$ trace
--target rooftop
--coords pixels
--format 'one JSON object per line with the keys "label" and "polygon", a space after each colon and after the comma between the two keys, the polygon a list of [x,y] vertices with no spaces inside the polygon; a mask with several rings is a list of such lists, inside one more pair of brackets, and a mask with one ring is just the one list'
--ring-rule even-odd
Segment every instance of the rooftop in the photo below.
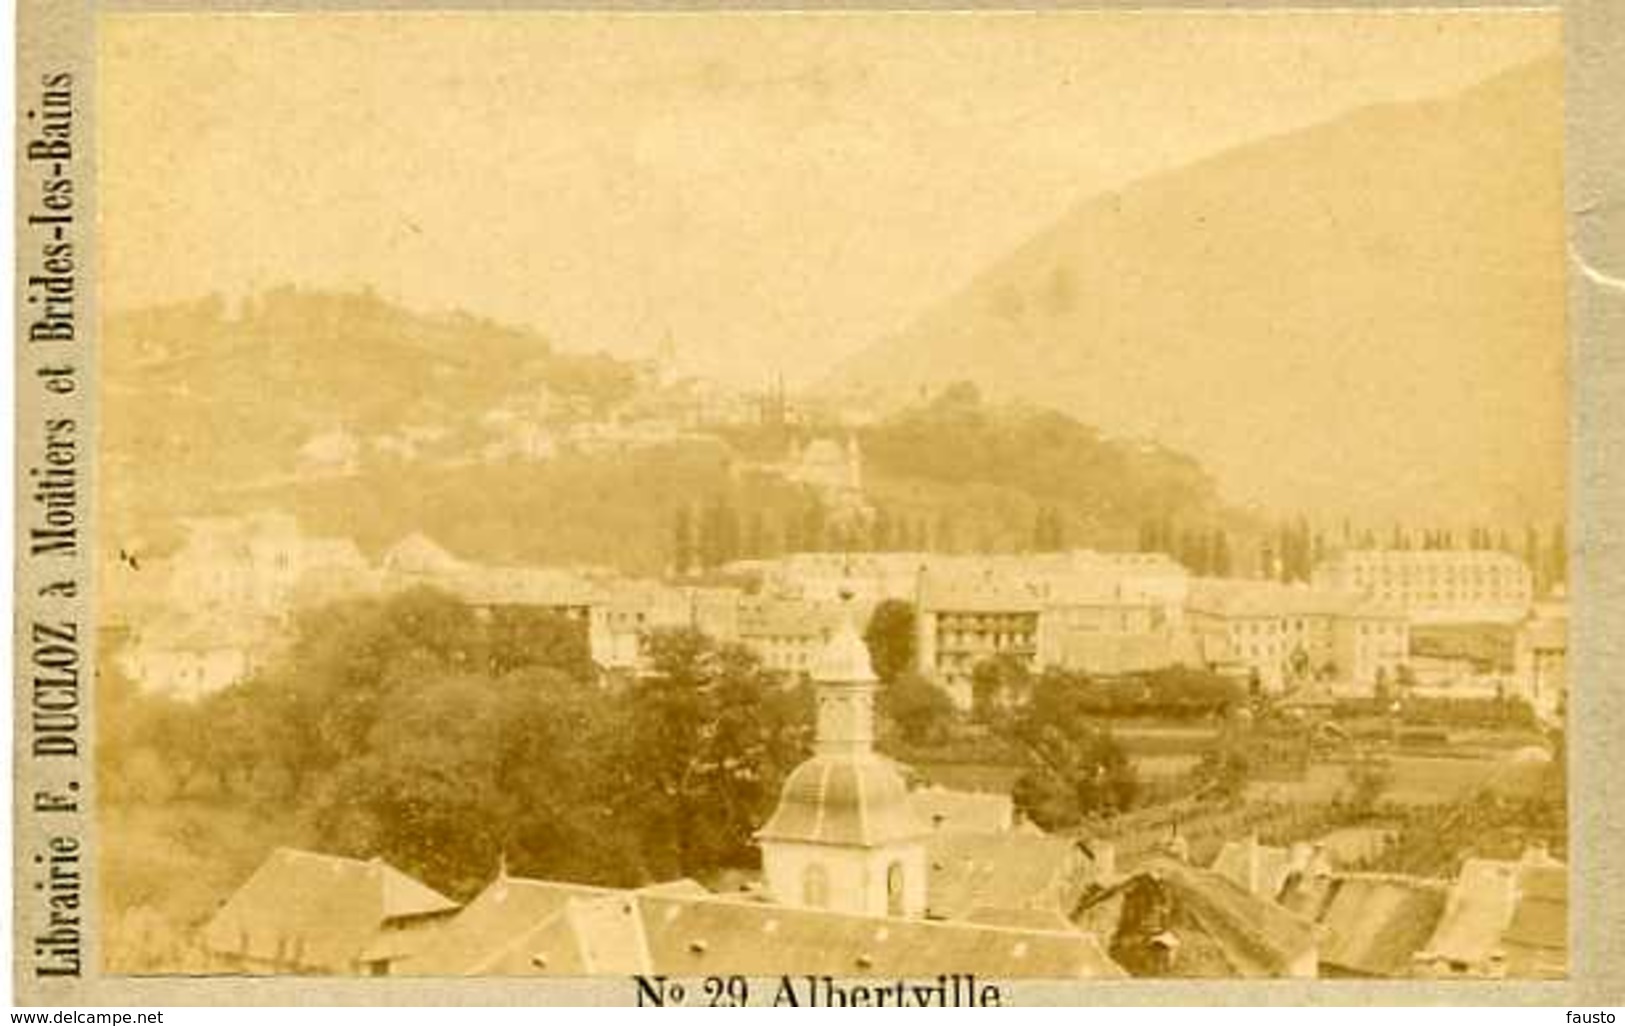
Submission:
{"label": "rooftop", "polygon": [[[438,951],[454,945],[462,949],[455,961],[437,960],[429,952],[402,965],[405,974],[569,975],[631,971],[692,976],[731,974],[773,977],[790,969],[799,974],[904,978],[973,972],[982,977],[1118,978],[1124,975],[1092,935],[1070,930],[858,916],[714,896],[579,888],[543,882],[506,879],[494,882],[462,915],[483,917],[484,928],[460,933],[456,919],[441,936]],[[495,920],[484,911],[511,902],[515,910]]]}
{"label": "rooftop", "polygon": [[862,756],[818,755],[799,765],[786,779],[776,811],[758,833],[758,839],[809,843],[874,846],[902,839],[924,837],[931,828],[910,806],[902,773],[893,761],[872,753]]}
{"label": "rooftop", "polygon": [[364,861],[280,847],[273,851],[242,887],[237,890],[204,929],[204,944],[218,954],[334,972],[349,972],[387,921],[450,913],[458,907],[455,902],[378,860]]}

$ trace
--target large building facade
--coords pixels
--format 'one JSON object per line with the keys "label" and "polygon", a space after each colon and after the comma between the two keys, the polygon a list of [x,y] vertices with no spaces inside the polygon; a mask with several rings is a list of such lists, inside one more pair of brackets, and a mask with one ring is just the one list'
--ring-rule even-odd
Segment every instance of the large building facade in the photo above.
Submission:
{"label": "large building facade", "polygon": [[1380,604],[1403,612],[1415,624],[1475,623],[1515,623],[1527,616],[1534,598],[1531,572],[1523,561],[1508,553],[1490,550],[1350,550],[1321,563],[1314,571],[1314,582],[1318,587],[1359,593]]}

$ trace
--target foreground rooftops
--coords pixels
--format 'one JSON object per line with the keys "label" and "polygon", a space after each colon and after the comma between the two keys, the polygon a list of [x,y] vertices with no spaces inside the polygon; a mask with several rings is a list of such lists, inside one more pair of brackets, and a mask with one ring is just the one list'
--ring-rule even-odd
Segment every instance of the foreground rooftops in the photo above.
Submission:
{"label": "foreground rooftops", "polygon": [[975,973],[983,977],[1116,978],[1125,975],[1090,934],[1074,931],[861,916],[781,906],[736,898],[670,893],[661,888],[619,892],[503,877],[492,884],[446,927],[434,945],[396,968],[405,975],[563,975],[634,972],[679,975],[776,975],[786,972],[833,976],[933,977],[945,973]]}

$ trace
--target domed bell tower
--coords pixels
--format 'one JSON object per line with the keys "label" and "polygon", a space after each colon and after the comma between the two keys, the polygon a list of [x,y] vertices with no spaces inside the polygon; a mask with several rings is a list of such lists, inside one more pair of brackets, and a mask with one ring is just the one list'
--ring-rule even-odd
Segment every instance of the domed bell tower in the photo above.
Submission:
{"label": "domed bell tower", "polygon": [[777,810],[756,836],[762,848],[765,883],[772,899],[787,905],[875,916],[923,916],[926,902],[927,868],[924,842],[930,828],[910,809],[905,782],[896,765],[873,751],[875,676],[867,648],[853,622],[850,593],[843,593],[844,614],[840,625],[816,661],[812,673],[817,690],[817,731],[814,756],[789,774]]}

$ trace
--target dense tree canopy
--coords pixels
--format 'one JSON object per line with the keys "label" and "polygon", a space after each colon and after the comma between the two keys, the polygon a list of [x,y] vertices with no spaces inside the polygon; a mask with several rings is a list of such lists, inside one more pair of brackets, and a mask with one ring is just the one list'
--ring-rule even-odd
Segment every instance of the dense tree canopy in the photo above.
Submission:
{"label": "dense tree canopy", "polygon": [[986,403],[973,385],[962,383],[949,387],[931,402],[908,409],[864,430],[860,436],[868,462],[877,469],[905,476],[956,483],[977,482],[1014,488],[1030,496],[1044,512],[1042,537],[1028,534],[1043,547],[1061,547],[1075,532],[1068,529],[1072,518],[1130,528],[1145,510],[1161,510],[1202,517],[1218,508],[1217,492],[1205,471],[1188,457],[1168,450],[1151,451],[1103,437],[1098,431],[1063,413],[1040,408]]}
{"label": "dense tree canopy", "polygon": [[424,589],[388,598],[335,604],[302,621],[286,658],[258,676],[190,704],[137,694],[113,670],[103,677],[102,710],[120,726],[104,735],[100,767],[108,799],[129,804],[188,798],[239,808],[296,808],[321,849],[363,857],[379,856],[456,895],[473,893],[504,859],[516,872],[624,886],[748,863],[751,832],[769,812],[784,774],[806,753],[811,700],[763,669],[746,649],[718,645],[690,630],[652,637],[652,673],[620,691],[601,687],[580,622],[538,611],[506,610],[480,616],[447,595]]}
{"label": "dense tree canopy", "polygon": [[955,716],[955,709],[948,695],[941,687],[913,672],[907,672],[884,685],[880,695],[880,709],[896,730],[898,735],[906,744],[920,746],[939,744],[948,738]]}
{"label": "dense tree canopy", "polygon": [[1099,725],[1080,698],[1082,690],[1063,678],[1047,674],[1034,683],[1029,697],[998,729],[1024,753],[1028,767],[1014,784],[1013,798],[1017,808],[1042,828],[1050,830],[1074,826],[1086,818],[1126,810],[1131,806],[1139,786],[1134,769],[1125,751],[1108,730]]}

